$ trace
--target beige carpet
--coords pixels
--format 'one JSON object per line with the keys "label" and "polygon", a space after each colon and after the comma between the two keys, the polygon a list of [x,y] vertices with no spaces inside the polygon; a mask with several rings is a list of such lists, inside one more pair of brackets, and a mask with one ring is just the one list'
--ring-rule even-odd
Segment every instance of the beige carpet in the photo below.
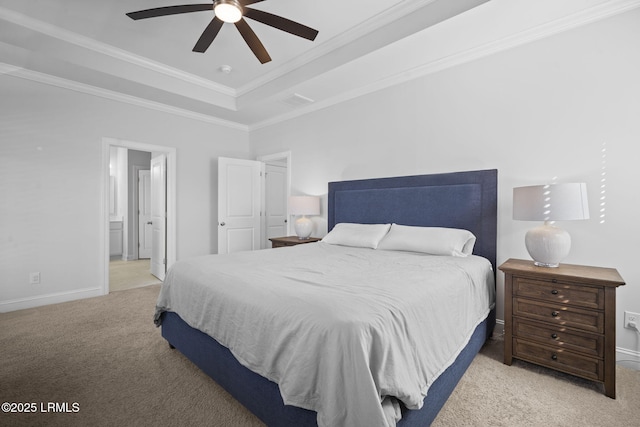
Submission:
{"label": "beige carpet", "polygon": [[126,261],[122,260],[112,260],[109,264],[109,288],[110,292],[136,288],[162,282],[150,273],[150,260],[147,259]]}
{"label": "beige carpet", "polygon": [[[36,414],[0,413],[1,426],[261,426],[260,422],[178,352],[170,349],[152,322],[153,308],[160,286],[156,285],[109,294],[103,297],[8,313],[0,314],[0,402],[36,403]],[[501,364],[502,342],[498,339],[490,342],[476,358],[436,420],[433,426],[640,426],[640,372],[618,366],[617,401],[605,397],[597,384],[519,362],[510,367]],[[41,405],[47,408],[48,402],[67,404],[72,412],[76,401],[78,411],[69,413],[42,412]]]}

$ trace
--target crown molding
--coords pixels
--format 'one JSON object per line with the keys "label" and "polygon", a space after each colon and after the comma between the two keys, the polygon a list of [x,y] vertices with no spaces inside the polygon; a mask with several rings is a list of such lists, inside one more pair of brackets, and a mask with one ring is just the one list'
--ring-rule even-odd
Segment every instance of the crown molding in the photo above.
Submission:
{"label": "crown molding", "polygon": [[9,22],[62,41],[138,66],[191,84],[229,96],[236,97],[238,93],[235,89],[169,66],[112,46],[33,18],[0,6],[0,18]]}
{"label": "crown molding", "polygon": [[[281,115],[249,125],[222,119],[156,102],[18,67],[0,62],[0,74],[5,74],[100,97],[243,131],[251,131],[260,129],[400,84],[440,71],[541,39],[626,12],[640,7],[640,0],[612,0],[601,4],[495,41],[491,42],[396,73],[375,82]],[[52,37],[126,61],[215,91],[225,91],[226,95],[237,96],[238,92],[232,89],[113,47],[11,11],[0,6],[0,18]],[[307,62],[317,58],[357,37],[377,28],[384,19],[398,19],[397,15],[385,17],[377,16],[348,32],[336,37],[328,42],[327,46],[313,50],[308,54],[265,76],[256,87]],[[403,15],[434,0],[421,0],[414,2],[403,2],[402,10],[391,10],[396,14]],[[247,86],[243,86],[242,91],[252,90]]]}
{"label": "crown molding", "polygon": [[410,69],[404,70],[375,82],[301,108],[254,124],[249,126],[249,130],[253,131],[289,120],[397,85],[488,56],[519,46],[545,38],[614,16],[640,7],[640,0],[613,0],[556,20],[531,28],[501,39],[478,46]]}
{"label": "crown molding", "polygon": [[238,96],[244,95],[268,83],[347,45],[354,40],[358,39],[386,25],[436,1],[437,0],[415,0],[413,1],[403,1],[389,10],[386,10],[375,15],[364,21],[358,25],[334,37],[329,40],[297,57],[292,60],[237,89]]}
{"label": "crown molding", "polygon": [[194,85],[218,92],[224,95],[235,97],[245,94],[329,53],[346,45],[350,42],[434,2],[436,0],[416,0],[412,1],[403,1],[392,9],[380,13],[357,26],[335,37],[316,48],[258,78],[236,90],[232,88],[132,53],[78,34],[0,6],[0,18],[12,23],[71,44],[156,72],[175,78]]}
{"label": "crown molding", "polygon": [[7,75],[74,91],[129,104],[171,114],[243,131],[249,131],[248,126],[208,115],[202,114],[161,103],[148,100],[114,91],[93,86],[35,71],[0,62],[0,75]]}

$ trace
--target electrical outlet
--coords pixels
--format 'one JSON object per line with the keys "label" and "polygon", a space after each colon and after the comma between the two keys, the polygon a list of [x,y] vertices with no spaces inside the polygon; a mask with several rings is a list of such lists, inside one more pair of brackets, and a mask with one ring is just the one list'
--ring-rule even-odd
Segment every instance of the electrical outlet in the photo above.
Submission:
{"label": "electrical outlet", "polygon": [[640,329],[640,314],[626,311],[624,313],[624,326],[625,328],[634,329],[630,324],[631,323],[635,324],[635,329]]}
{"label": "electrical outlet", "polygon": [[40,272],[31,272],[29,275],[29,282],[31,285],[35,285],[40,284]]}

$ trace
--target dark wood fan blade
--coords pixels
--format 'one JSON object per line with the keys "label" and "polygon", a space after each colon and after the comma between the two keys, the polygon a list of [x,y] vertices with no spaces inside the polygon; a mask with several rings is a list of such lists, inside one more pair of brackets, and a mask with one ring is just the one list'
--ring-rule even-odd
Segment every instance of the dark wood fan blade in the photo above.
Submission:
{"label": "dark wood fan blade", "polygon": [[265,0],[239,0],[242,6],[247,6],[251,4],[258,3],[263,1]]}
{"label": "dark wood fan blade", "polygon": [[213,3],[209,3],[207,4],[192,4],[171,6],[155,8],[127,13],[126,15],[135,20],[157,17],[171,15],[195,12],[202,11],[213,10]]}
{"label": "dark wood fan blade", "polygon": [[237,28],[247,44],[262,64],[271,61],[271,59],[268,53],[263,45],[253,30],[252,30],[244,19],[240,19],[239,21],[235,23],[236,27]]}
{"label": "dark wood fan blade", "polygon": [[193,49],[194,52],[198,52],[203,53],[207,50],[217,35],[222,27],[224,22],[216,17],[214,17],[202,34]]}
{"label": "dark wood fan blade", "polygon": [[256,9],[246,8],[244,10],[244,16],[270,26],[292,34],[312,41],[316,38],[318,31],[314,29],[282,17]]}

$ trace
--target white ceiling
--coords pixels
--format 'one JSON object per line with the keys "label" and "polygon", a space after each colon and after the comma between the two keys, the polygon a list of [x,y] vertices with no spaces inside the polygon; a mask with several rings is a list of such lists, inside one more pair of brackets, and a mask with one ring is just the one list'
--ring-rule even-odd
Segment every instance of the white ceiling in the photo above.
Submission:
{"label": "white ceiling", "polygon": [[[273,59],[270,63],[260,64],[232,24],[225,24],[206,53],[193,53],[192,48],[213,16],[213,12],[200,12],[134,21],[126,16],[127,12],[170,5],[195,3],[191,0],[0,0],[0,72],[153,108],[242,129],[254,129],[417,77],[638,7],[640,0],[342,0],[267,0],[250,6],[293,20],[318,30],[320,35],[312,42],[247,19]],[[220,71],[223,64],[232,67],[229,74]]]}

